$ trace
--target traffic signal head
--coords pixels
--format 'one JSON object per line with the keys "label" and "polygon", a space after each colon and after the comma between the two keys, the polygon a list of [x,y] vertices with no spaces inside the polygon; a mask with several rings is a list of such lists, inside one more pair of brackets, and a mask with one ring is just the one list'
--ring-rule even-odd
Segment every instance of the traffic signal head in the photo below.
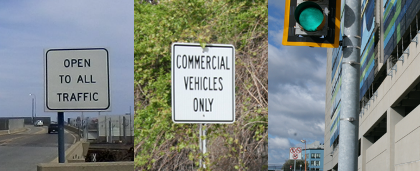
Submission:
{"label": "traffic signal head", "polygon": [[302,28],[306,31],[312,32],[315,31],[319,31],[323,28],[325,24],[326,18],[322,9],[321,6],[316,3],[310,1],[306,1],[298,5],[294,13],[294,16],[297,23],[299,23]]}
{"label": "traffic signal head", "polygon": [[283,36],[283,45],[294,46],[326,47],[331,48],[338,47],[339,43],[340,22],[341,0],[286,0]]}

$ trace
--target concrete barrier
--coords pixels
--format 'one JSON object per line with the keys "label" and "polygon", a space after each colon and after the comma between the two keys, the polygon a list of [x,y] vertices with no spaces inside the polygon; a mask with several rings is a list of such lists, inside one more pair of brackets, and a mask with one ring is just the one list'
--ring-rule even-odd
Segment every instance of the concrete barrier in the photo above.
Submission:
{"label": "concrete barrier", "polygon": [[98,162],[78,163],[42,163],[37,166],[37,171],[130,171],[134,170],[134,162],[130,161],[132,162]]}
{"label": "concrete barrier", "polygon": [[13,131],[17,129],[20,129],[25,127],[24,122],[24,120],[22,119],[12,119],[0,118],[0,130],[8,130]]}
{"label": "concrete barrier", "polygon": [[[89,147],[89,142],[86,142],[78,141],[68,148],[65,152],[65,163],[78,163],[85,162],[85,157],[87,154]],[[58,163],[58,157],[51,161],[51,163]]]}
{"label": "concrete barrier", "polygon": [[72,132],[77,134],[78,132],[78,128],[67,125],[64,125],[65,129]]}
{"label": "concrete barrier", "polygon": [[8,127],[9,125],[9,130],[14,131],[12,130],[20,129],[25,127],[24,123],[24,119],[9,119],[8,123],[9,121]]}
{"label": "concrete barrier", "polygon": [[[134,161],[128,162],[85,162],[85,157],[87,154],[89,147],[89,142],[84,142],[78,141],[67,149],[65,153],[66,159],[65,163],[58,163],[58,157],[53,160],[49,163],[40,163],[37,167],[37,171],[95,171],[130,171],[134,170]],[[65,128],[69,131],[77,133],[77,128],[72,127],[66,125]]]}
{"label": "concrete barrier", "polygon": [[8,119],[0,118],[0,130],[8,130],[9,129],[8,122],[9,124]]}
{"label": "concrete barrier", "polygon": [[27,129],[26,127],[25,129],[24,120],[22,119],[1,119],[0,117],[0,135],[12,134],[26,131]]}

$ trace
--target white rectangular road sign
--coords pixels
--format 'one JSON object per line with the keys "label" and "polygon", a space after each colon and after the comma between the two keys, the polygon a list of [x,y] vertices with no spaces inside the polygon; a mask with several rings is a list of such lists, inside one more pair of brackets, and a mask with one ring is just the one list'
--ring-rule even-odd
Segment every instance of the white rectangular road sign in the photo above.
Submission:
{"label": "white rectangular road sign", "polygon": [[109,54],[107,49],[103,48],[83,48],[79,49],[48,49],[44,51],[45,87],[45,111],[110,111],[110,92],[109,69]]}
{"label": "white rectangular road sign", "polygon": [[203,49],[198,43],[172,43],[172,50],[172,118],[175,123],[233,123],[235,120],[235,50],[233,45],[215,44],[208,45]]}
{"label": "white rectangular road sign", "polygon": [[294,160],[301,160],[302,158],[301,154],[302,150],[301,147],[292,147],[290,148],[289,159]]}

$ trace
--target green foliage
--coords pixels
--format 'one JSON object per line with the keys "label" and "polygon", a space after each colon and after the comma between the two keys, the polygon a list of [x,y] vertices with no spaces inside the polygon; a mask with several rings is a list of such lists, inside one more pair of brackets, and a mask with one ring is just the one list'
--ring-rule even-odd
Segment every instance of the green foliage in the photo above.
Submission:
{"label": "green foliage", "polygon": [[[216,0],[164,0],[155,5],[148,3],[135,1],[134,12],[134,51],[135,91],[136,95],[135,136],[136,155],[135,162],[137,169],[152,170],[163,168],[170,170],[178,170],[189,167],[198,168],[198,159],[202,158],[209,168],[224,168],[242,170],[251,170],[265,166],[252,166],[249,156],[263,157],[266,162],[266,154],[258,154],[267,147],[268,107],[267,54],[268,42],[268,17],[267,0],[249,0],[245,1],[231,0],[226,1]],[[202,137],[208,139],[208,152],[204,155],[200,154],[198,128],[197,124],[173,124],[171,116],[171,46],[172,42],[194,42],[203,45],[211,43],[224,44],[234,44],[236,51],[236,115],[237,121],[232,124],[215,124],[208,126],[208,137]]]}

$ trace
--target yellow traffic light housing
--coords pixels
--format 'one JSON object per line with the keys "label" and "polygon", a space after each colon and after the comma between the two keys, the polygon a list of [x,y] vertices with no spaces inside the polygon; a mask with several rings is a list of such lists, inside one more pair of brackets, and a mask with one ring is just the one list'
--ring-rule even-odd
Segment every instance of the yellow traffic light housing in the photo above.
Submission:
{"label": "yellow traffic light housing", "polygon": [[340,20],[341,0],[286,0],[286,5],[284,23],[283,37],[282,44],[288,46],[306,46],[315,47],[336,48],[339,44]]}

